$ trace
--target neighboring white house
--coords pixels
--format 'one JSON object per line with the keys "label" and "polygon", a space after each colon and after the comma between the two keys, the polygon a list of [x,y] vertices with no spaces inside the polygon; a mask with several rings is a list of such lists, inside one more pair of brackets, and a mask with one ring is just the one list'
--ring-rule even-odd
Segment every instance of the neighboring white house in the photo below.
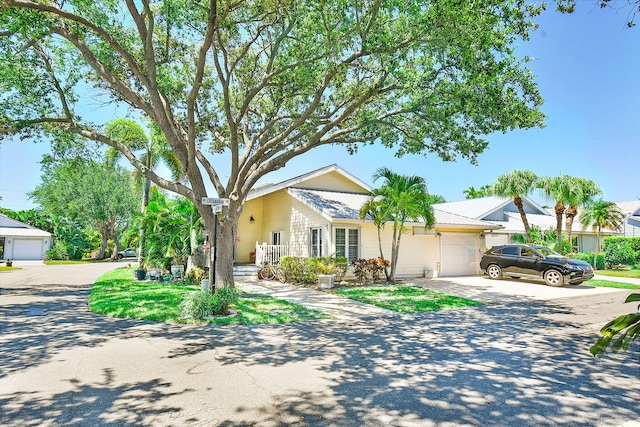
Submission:
{"label": "neighboring white house", "polygon": [[28,225],[16,220],[10,218],[0,213],[0,259],[23,260],[44,260],[46,251],[50,249],[52,240],[52,235],[47,232]]}
{"label": "neighboring white house", "polygon": [[[486,243],[488,247],[512,242],[512,237],[516,234],[523,234],[525,230],[520,214],[511,198],[491,196],[481,198],[471,199],[455,202],[436,204],[433,208],[473,218],[478,220],[487,221],[502,227],[486,234]],[[529,225],[543,230],[556,229],[556,217],[553,209],[545,209],[527,197],[522,197],[524,209]],[[593,252],[597,243],[596,233],[591,228],[583,229],[578,216],[574,220],[572,227],[572,245],[577,252]],[[606,236],[618,234],[610,230],[603,230],[601,235]],[[636,235],[640,235],[640,229],[636,229]],[[561,225],[565,227],[565,217]]]}
{"label": "neighboring white house", "polygon": [[[379,257],[378,232],[372,221],[359,219],[358,212],[372,188],[337,165],[330,165],[280,183],[267,185],[255,189],[249,194],[238,224],[236,248],[236,263],[250,263],[252,254],[264,244],[294,256],[308,257],[338,255],[351,259]],[[426,229],[424,223],[407,223],[410,232],[402,236],[396,277],[419,277],[430,271],[441,276],[474,275],[479,273],[479,261],[486,247],[485,234],[500,229],[500,225],[435,209],[436,224],[432,229]],[[393,227],[389,222],[382,231],[382,243],[385,257],[390,258],[390,246]],[[260,255],[255,262],[260,263]]]}
{"label": "neighboring white house", "polygon": [[624,202],[620,202],[616,203],[617,205],[625,216],[623,227],[621,234],[626,237],[640,237],[640,200],[634,200],[636,201]]}

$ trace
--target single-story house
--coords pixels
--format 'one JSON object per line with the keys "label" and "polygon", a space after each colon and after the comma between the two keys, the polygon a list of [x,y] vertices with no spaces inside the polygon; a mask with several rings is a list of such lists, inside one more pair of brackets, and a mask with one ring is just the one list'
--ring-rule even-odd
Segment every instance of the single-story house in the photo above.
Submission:
{"label": "single-story house", "polygon": [[0,259],[23,260],[44,260],[46,251],[50,249],[52,241],[52,234],[10,218],[4,214],[0,214]]}
{"label": "single-story house", "polygon": [[620,202],[616,203],[625,217],[621,233],[624,237],[640,237],[640,200],[634,200],[636,201],[624,202]]}
{"label": "single-story house", "polygon": [[[487,247],[511,243],[514,234],[524,234],[525,229],[519,212],[512,198],[491,196],[487,197],[438,204],[434,205],[435,209],[469,217],[501,226],[500,228],[490,231],[486,235],[486,241]],[[523,208],[530,226],[545,230],[556,229],[556,217],[555,210],[542,207],[528,197],[522,196]],[[572,240],[574,250],[580,252],[593,252],[597,244],[596,232],[589,228],[583,229],[578,215],[572,225]],[[616,235],[614,231],[606,229],[602,231],[602,236]],[[566,225],[566,217],[562,218],[563,233]]]}
{"label": "single-story house", "polygon": [[[326,256],[344,256],[351,260],[362,258],[374,258],[379,256],[378,234],[372,220],[360,220],[358,212],[372,188],[337,165],[331,165],[279,183],[262,186],[250,191],[238,222],[235,252],[237,264],[250,263],[257,252],[255,263],[259,265],[262,260],[260,255],[266,251],[305,257]],[[501,229],[501,225],[440,210],[434,209],[436,223],[432,229],[426,229],[424,223],[413,223],[407,224],[411,232],[402,236],[396,277],[420,277],[427,272],[442,276],[474,275],[479,273],[479,261],[486,247],[485,240],[486,234]],[[393,226],[389,222],[382,231],[382,241],[385,258],[389,259]]]}

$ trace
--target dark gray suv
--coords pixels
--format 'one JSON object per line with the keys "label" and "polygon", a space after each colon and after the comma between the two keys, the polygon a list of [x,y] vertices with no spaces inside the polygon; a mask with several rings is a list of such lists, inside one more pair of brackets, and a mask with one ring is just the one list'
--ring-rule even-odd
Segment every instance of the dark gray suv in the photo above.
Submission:
{"label": "dark gray suv", "polygon": [[537,245],[512,244],[495,246],[483,254],[479,267],[492,279],[499,279],[506,275],[515,278],[523,277],[543,279],[548,286],[561,286],[566,283],[576,285],[590,279],[594,276],[593,269],[589,263],[563,256],[546,247]]}

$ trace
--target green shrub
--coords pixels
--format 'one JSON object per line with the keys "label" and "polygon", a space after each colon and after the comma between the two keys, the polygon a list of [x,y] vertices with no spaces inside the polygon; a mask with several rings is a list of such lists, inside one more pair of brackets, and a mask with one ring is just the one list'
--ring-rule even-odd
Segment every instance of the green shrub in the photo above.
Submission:
{"label": "green shrub", "polygon": [[280,258],[279,263],[280,268],[284,271],[287,280],[293,283],[315,283],[317,280],[317,274],[336,274],[336,281],[341,281],[346,273],[348,266],[347,258],[343,257],[321,257],[311,258],[287,256]]}
{"label": "green shrub", "polygon": [[632,241],[636,239],[621,237],[606,237],[604,241],[605,263],[608,268],[620,265],[633,265],[637,260],[637,254],[633,247],[637,244]]}
{"label": "green shrub", "polygon": [[357,283],[362,285],[366,284],[369,275],[368,270],[368,260],[361,258],[360,259],[352,260],[351,265],[354,274],[356,278]]}
{"label": "green shrub", "polygon": [[185,280],[189,283],[195,284],[199,284],[204,277],[204,271],[202,268],[198,267],[192,267],[186,275]]}
{"label": "green shrub", "polygon": [[208,317],[227,314],[229,306],[237,301],[235,289],[226,287],[218,290],[212,294],[207,292],[195,291],[187,293],[184,298],[180,306],[182,316],[186,318],[192,318],[202,320]]}
{"label": "green shrub", "polygon": [[580,260],[585,261],[592,265],[595,269],[601,270],[605,268],[605,256],[601,253],[597,255],[596,260],[596,265],[594,266],[594,254],[591,252],[587,253],[579,253],[571,254],[571,257]]}
{"label": "green shrub", "polygon": [[288,281],[294,283],[312,283],[316,281],[314,265],[310,258],[287,256],[280,258],[279,265],[283,270]]}
{"label": "green shrub", "polygon": [[47,260],[68,260],[69,258],[67,249],[67,245],[63,242],[59,240],[57,240],[52,248],[47,251],[45,255]]}
{"label": "green shrub", "polygon": [[370,279],[374,282],[378,281],[384,269],[390,265],[389,261],[379,257],[378,258],[364,259],[359,259],[351,261],[352,269],[358,283],[362,285],[366,284]]}

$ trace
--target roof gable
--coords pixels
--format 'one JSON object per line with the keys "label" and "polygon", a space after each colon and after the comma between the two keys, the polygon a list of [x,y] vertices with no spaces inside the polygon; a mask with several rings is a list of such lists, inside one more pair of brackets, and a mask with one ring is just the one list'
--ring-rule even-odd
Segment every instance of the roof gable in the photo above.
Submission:
{"label": "roof gable", "polygon": [[640,200],[635,200],[637,201],[621,202],[615,203],[619,208],[623,214],[627,215],[636,216],[640,216]]}
{"label": "roof gable", "polygon": [[299,188],[333,191],[339,191],[350,192],[358,194],[366,194],[371,191],[371,187],[367,184],[349,173],[337,165],[333,164],[278,183],[265,185],[251,190],[247,196],[247,200],[251,200],[280,190],[294,187]]}
{"label": "roof gable", "polygon": [[7,228],[31,229],[35,229],[36,228],[29,225],[19,221],[11,218],[3,214],[0,214],[0,227]]}
{"label": "roof gable", "polygon": [[[489,196],[480,198],[470,199],[454,202],[435,204],[434,208],[444,211],[480,220],[493,221],[498,221],[505,220],[506,213],[518,213],[517,208],[511,198],[494,196]],[[523,195],[523,207],[526,214],[551,215],[547,211],[532,200]]]}
{"label": "roof gable", "polygon": [[51,233],[37,228],[11,218],[3,214],[0,214],[0,235],[8,237],[17,237],[21,236],[38,237],[47,237],[51,236]]}

